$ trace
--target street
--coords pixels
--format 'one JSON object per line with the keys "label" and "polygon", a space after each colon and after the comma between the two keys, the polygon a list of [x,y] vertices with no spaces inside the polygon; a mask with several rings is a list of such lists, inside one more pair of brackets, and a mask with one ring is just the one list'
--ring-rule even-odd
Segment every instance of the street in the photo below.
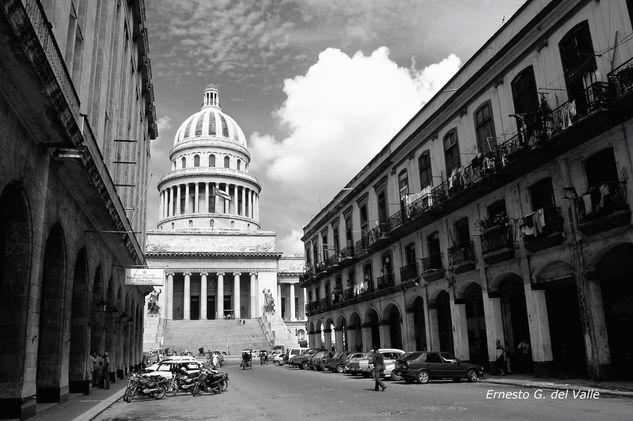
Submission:
{"label": "street", "polygon": [[501,419],[534,420],[628,420],[633,412],[633,400],[602,396],[597,399],[582,399],[579,395],[574,398],[572,391],[553,400],[551,390],[542,390],[542,398],[538,398],[539,389],[519,388],[483,383],[468,383],[464,381],[458,384],[448,381],[433,381],[426,385],[385,382],[389,386],[385,392],[373,392],[373,380],[328,372],[307,371],[286,367],[262,366],[255,364],[253,370],[240,370],[238,362],[230,361],[223,369],[229,372],[230,389],[220,395],[202,395],[195,398],[185,393],[158,401],[137,399],[128,404],[120,400],[95,419],[101,421],[146,420],[288,420],[299,419],[386,420],[390,419],[411,420],[427,419],[440,420],[482,420]]}

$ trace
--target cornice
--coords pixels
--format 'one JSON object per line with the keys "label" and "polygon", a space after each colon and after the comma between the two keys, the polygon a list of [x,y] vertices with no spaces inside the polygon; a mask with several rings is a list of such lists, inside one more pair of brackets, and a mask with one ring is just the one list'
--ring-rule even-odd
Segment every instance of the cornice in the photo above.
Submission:
{"label": "cornice", "polygon": [[[222,179],[228,179],[244,181],[257,187],[257,194],[261,194],[261,186],[256,178],[247,173],[233,169],[228,168],[208,167],[196,167],[194,168],[176,169],[165,175],[158,184],[157,188],[160,192],[164,185],[171,181],[182,179],[192,178],[197,176],[212,177],[216,177]],[[213,182],[211,179],[209,182]]]}
{"label": "cornice", "polygon": [[200,251],[190,252],[184,251],[180,252],[176,251],[150,251],[146,253],[146,257],[150,258],[155,257],[245,257],[249,258],[268,257],[273,257],[280,258],[283,252],[273,251],[265,252],[267,251],[251,252],[206,252]]}

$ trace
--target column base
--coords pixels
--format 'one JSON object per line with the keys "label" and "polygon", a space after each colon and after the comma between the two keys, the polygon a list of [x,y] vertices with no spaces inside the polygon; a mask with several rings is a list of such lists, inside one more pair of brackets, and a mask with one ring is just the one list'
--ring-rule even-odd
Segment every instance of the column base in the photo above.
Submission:
{"label": "column base", "polygon": [[69,392],[72,393],[81,393],[85,395],[89,395],[90,394],[91,386],[91,381],[89,380],[71,380],[69,383]]}
{"label": "column base", "polygon": [[37,387],[36,391],[37,402],[42,403],[61,403],[67,401],[69,397],[69,386],[63,386],[61,387]]}
{"label": "column base", "polygon": [[533,361],[533,372],[536,378],[546,378],[554,376],[554,366],[553,361]]}
{"label": "column base", "polygon": [[3,418],[11,418],[26,419],[35,416],[35,395],[27,396],[23,398],[0,398],[0,412]]}
{"label": "column base", "polygon": [[116,372],[117,378],[119,379],[123,379],[124,377],[124,373],[123,369],[118,369]]}

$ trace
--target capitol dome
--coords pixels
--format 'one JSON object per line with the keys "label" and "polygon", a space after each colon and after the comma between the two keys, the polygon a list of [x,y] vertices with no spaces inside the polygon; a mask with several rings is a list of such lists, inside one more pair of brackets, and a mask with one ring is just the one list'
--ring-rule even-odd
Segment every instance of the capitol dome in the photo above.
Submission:
{"label": "capitol dome", "polygon": [[219,94],[217,89],[214,84],[210,84],[205,88],[204,102],[201,110],[187,118],[181,125],[176,133],[174,141],[174,146],[189,140],[212,139],[226,140],[231,142],[235,142],[244,147],[247,147],[245,135],[235,120],[222,111],[219,104]]}
{"label": "capitol dome", "polygon": [[250,156],[244,134],[234,119],[222,112],[219,103],[219,90],[213,83],[204,88],[202,109],[190,116],[181,124],[176,133],[173,147],[170,152],[171,171],[161,178],[158,187],[160,194],[160,219],[158,229],[185,230],[227,230],[248,231],[259,230],[259,195],[262,189],[256,178],[249,174]]}

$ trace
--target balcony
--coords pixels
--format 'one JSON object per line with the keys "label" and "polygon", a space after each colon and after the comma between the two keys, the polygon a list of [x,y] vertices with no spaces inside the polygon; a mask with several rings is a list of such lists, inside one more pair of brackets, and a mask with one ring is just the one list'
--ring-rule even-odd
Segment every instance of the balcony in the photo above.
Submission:
{"label": "balcony", "polygon": [[618,100],[630,96],[633,92],[633,59],[630,59],[609,73],[608,78],[612,91],[613,99]]}
{"label": "balcony", "polygon": [[445,271],[443,267],[441,257],[441,253],[431,253],[429,257],[423,258],[422,261],[423,270],[422,275],[425,281],[429,282],[443,278]]}
{"label": "balcony", "polygon": [[368,239],[367,235],[362,235],[360,240],[356,242],[354,249],[355,253],[355,256],[359,256],[362,255],[367,252],[368,246]]}
{"label": "balcony", "polygon": [[400,270],[400,278],[402,283],[407,282],[407,281],[416,279],[418,275],[418,271],[417,266],[415,263],[401,267]]}
{"label": "balcony", "polygon": [[474,252],[473,241],[467,241],[448,249],[449,264],[453,273],[461,273],[475,269],[476,264],[476,260]]}
{"label": "balcony", "polygon": [[578,212],[578,228],[583,234],[592,235],[612,229],[620,226],[624,226],[630,224],[631,213],[627,199],[626,190],[626,182],[622,182],[606,183],[600,186],[591,188],[584,194],[576,200],[576,205]]}
{"label": "balcony", "polygon": [[523,217],[520,222],[520,231],[525,247],[528,251],[533,252],[541,250],[560,244],[564,241],[564,232],[563,230],[564,220],[559,207],[552,207],[537,210],[529,215]]}
{"label": "balcony", "polygon": [[378,290],[381,290],[389,288],[395,286],[395,283],[393,273],[387,273],[377,278]]}
{"label": "balcony", "polygon": [[510,259],[514,257],[514,232],[511,226],[506,222],[498,224],[488,225],[482,224],[481,244],[482,250],[482,256],[485,263],[489,264],[493,264],[501,261]]}
{"label": "balcony", "polygon": [[375,247],[379,247],[384,244],[385,241],[388,240],[388,232],[389,234],[388,225],[386,222],[381,222],[378,226],[368,232],[367,237],[367,248]]}

